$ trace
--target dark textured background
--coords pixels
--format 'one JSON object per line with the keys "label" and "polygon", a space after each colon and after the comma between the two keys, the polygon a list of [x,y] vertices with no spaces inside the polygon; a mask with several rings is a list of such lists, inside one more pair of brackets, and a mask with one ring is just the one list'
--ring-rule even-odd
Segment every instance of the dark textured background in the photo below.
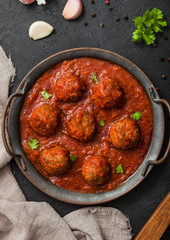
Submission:
{"label": "dark textured background", "polygon": [[[167,57],[170,57],[170,30],[168,26],[163,32],[169,37],[169,40],[165,41],[162,34],[157,34],[157,48],[152,46],[148,47],[142,43],[135,44],[131,40],[132,33],[135,29],[132,21],[136,16],[141,15],[149,8],[157,7],[162,10],[167,19],[168,24],[170,25],[170,0],[110,0],[111,4],[115,7],[113,11],[109,11],[108,6],[104,4],[104,0],[96,0],[95,4],[91,4],[90,0],[83,0],[84,10],[80,18],[75,21],[68,22],[63,18],[61,13],[66,1],[64,0],[47,0],[48,4],[45,6],[38,6],[35,3],[29,6],[22,5],[18,0],[8,0],[6,1],[0,0],[0,43],[3,47],[8,55],[10,54],[17,70],[17,74],[14,85],[11,92],[14,92],[20,82],[28,71],[35,65],[45,58],[59,51],[76,47],[95,47],[107,49],[115,52],[126,57],[139,66],[149,77],[155,86],[159,88],[160,97],[170,100],[170,62],[167,61]],[[165,196],[169,190],[170,180],[170,157],[161,165],[154,168],[146,179],[137,187],[131,192],[117,200],[101,205],[115,207],[121,210],[130,219],[133,230],[134,238],[139,231]],[[13,160],[10,167],[14,170],[15,176],[28,201],[47,201],[62,216],[72,211],[82,207],[61,202],[53,199],[44,194],[34,187],[21,173]],[[28,35],[28,31],[30,24],[38,20],[43,20],[48,22],[56,29],[48,38],[36,41],[31,40]],[[167,143],[168,134],[170,127],[166,129],[165,140],[162,155]],[[170,239],[170,231],[167,229],[162,239]],[[122,16],[126,14],[129,16],[129,20],[125,21]],[[162,80],[161,75],[166,74],[167,80]],[[160,57],[166,57],[165,62],[160,62]],[[90,13],[95,11],[96,17],[92,18]],[[83,25],[84,21],[88,21],[88,27]],[[115,21],[115,17],[120,17],[120,22]],[[104,24],[104,28],[99,27],[100,22]],[[165,108],[166,124],[168,119],[166,110]]]}

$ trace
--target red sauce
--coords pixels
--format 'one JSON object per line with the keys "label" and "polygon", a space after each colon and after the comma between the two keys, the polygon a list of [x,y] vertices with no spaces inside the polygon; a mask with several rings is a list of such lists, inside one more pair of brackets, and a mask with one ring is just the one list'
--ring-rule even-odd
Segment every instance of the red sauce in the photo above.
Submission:
{"label": "red sauce", "polygon": [[[85,192],[96,192],[109,191],[115,189],[138,169],[146,155],[151,142],[153,123],[153,116],[151,104],[146,93],[133,75],[120,66],[109,62],[93,58],[80,58],[78,59],[68,60],[53,67],[44,73],[36,82],[26,96],[21,112],[20,119],[20,134],[22,147],[28,158],[37,169],[50,181],[57,186],[74,191]],[[64,115],[60,113],[60,122],[56,132],[49,137],[42,137],[36,134],[29,125],[30,116],[34,108],[46,103],[55,106],[57,105],[61,111],[67,115],[72,116],[77,109],[87,110],[93,113],[93,109],[89,101],[89,95],[92,89],[96,85],[90,76],[95,72],[97,74],[99,82],[107,77],[112,78],[116,77],[118,83],[123,90],[124,94],[124,103],[122,107],[118,108],[113,108],[108,110],[104,109],[99,111],[95,116],[96,120],[96,131],[94,136],[89,142],[82,142],[72,138],[68,135],[64,119]],[[142,113],[142,118],[138,122],[141,134],[139,143],[135,148],[124,150],[114,148],[109,139],[109,131],[112,124],[118,120],[136,112],[139,111]],[[63,146],[68,149],[71,154],[79,157],[71,166],[68,172],[57,176],[48,176],[43,170],[38,158],[44,148],[53,143],[59,143]],[[62,73],[75,72],[86,85],[86,89],[82,97],[78,102],[70,103],[56,102],[55,97],[55,82],[64,74]],[[94,155],[102,155],[107,159],[111,169],[111,177],[103,185],[95,186],[91,186],[86,183],[81,173],[81,167],[84,161],[87,157]],[[40,145],[37,149],[33,150],[27,145],[30,138],[35,138],[39,141]],[[41,92],[45,89],[53,96],[47,100],[43,99]],[[120,164],[123,166],[124,172],[123,174],[116,173],[116,167]],[[105,120],[104,127],[100,126],[99,120]]]}

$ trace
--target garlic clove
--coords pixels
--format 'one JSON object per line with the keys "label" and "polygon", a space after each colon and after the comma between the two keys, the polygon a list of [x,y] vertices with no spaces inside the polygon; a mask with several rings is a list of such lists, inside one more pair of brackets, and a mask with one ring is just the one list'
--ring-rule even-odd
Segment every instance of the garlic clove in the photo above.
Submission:
{"label": "garlic clove", "polygon": [[38,21],[34,22],[30,27],[29,30],[29,34],[30,38],[34,39],[32,40],[37,40],[45,37],[51,34],[54,29],[51,25],[43,21]]}
{"label": "garlic clove", "polygon": [[46,1],[44,0],[36,0],[38,5],[45,5],[46,3]]}
{"label": "garlic clove", "polygon": [[82,4],[81,0],[68,0],[68,1],[65,6],[63,12],[63,14],[61,15],[63,15],[65,19],[70,20],[76,19],[77,18],[81,15],[83,7]]}

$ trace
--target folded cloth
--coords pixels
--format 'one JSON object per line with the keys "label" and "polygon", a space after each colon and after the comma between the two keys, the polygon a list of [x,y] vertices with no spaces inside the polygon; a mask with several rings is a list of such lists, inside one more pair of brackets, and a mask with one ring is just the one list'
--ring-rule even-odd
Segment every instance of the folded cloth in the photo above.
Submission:
{"label": "folded cloth", "polygon": [[[9,84],[13,81],[15,73],[15,69],[10,59],[7,58],[6,55],[1,46],[0,47],[0,76],[1,74],[0,81],[0,125],[2,121],[2,119],[3,109],[8,96]],[[9,162],[10,158],[10,156],[6,153],[2,140],[1,127],[0,130],[0,168],[4,166]]]}
{"label": "folded cloth", "polygon": [[[1,128],[0,131],[0,240],[57,240],[124,240],[128,240],[132,239],[131,230],[129,219],[122,214],[119,210],[113,208],[95,207],[84,208],[73,212],[67,215],[62,219],[55,210],[48,204],[44,202],[40,203],[34,202],[27,202],[25,197],[17,183],[8,165],[7,165],[10,160],[10,156],[7,154],[3,145],[1,134]],[[7,58],[1,46],[0,47],[0,71],[1,75],[0,80],[0,125],[2,121],[2,114],[4,106],[8,96],[8,91],[10,83],[13,79],[15,74],[15,68],[14,68],[10,58]]]}

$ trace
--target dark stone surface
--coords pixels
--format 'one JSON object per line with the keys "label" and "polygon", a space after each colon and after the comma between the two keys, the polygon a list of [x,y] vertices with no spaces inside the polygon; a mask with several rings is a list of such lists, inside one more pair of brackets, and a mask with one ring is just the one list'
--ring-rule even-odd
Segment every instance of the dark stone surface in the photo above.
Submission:
{"label": "dark stone surface", "polygon": [[[0,0],[0,42],[7,54],[11,56],[17,70],[17,74],[14,85],[11,92],[14,92],[20,82],[25,75],[32,67],[45,58],[59,51],[76,47],[95,47],[108,49],[126,57],[139,66],[149,77],[155,86],[159,88],[160,97],[170,100],[170,64],[167,60],[170,55],[170,29],[168,27],[162,31],[168,36],[169,40],[165,41],[162,34],[157,34],[157,47],[148,47],[143,43],[134,44],[131,40],[132,33],[134,30],[134,25],[132,21],[136,16],[141,15],[149,8],[157,7],[162,10],[167,19],[168,24],[170,24],[170,0],[128,0],[121,1],[111,0],[111,5],[115,6],[112,12],[108,6],[104,4],[104,0],[97,0],[92,5],[90,0],[83,0],[84,10],[80,18],[75,21],[70,22],[65,20],[61,13],[66,1],[47,0],[48,4],[45,6],[39,6],[35,4],[28,6],[23,5],[17,0],[12,0],[4,1]],[[135,237],[150,216],[169,191],[170,179],[170,158],[167,158],[163,164],[154,168],[149,175],[141,184],[128,194],[114,201],[102,205],[109,206],[120,209],[124,214],[130,218],[133,231]],[[62,216],[74,210],[83,207],[61,202],[53,199],[44,194],[34,187],[21,173],[13,160],[11,163],[11,167],[15,173],[15,176],[28,201],[46,201]],[[51,24],[56,30],[48,37],[38,41],[34,41],[29,38],[28,33],[29,25],[37,20],[44,20]],[[160,156],[162,156],[168,140],[168,132],[170,132],[170,127],[166,127],[165,140],[162,152]],[[166,240],[170,238],[170,232],[168,229],[162,238]],[[160,76],[163,74],[167,75],[167,79],[163,80]],[[165,113],[166,125],[168,118],[166,108]],[[123,15],[128,15],[128,21],[124,20]],[[121,20],[117,22],[114,20],[117,16]],[[162,62],[159,60],[162,56],[166,60]],[[96,13],[96,17],[91,17],[92,12]],[[100,28],[100,23],[104,23],[104,28]],[[88,25],[84,26],[86,20]]]}

